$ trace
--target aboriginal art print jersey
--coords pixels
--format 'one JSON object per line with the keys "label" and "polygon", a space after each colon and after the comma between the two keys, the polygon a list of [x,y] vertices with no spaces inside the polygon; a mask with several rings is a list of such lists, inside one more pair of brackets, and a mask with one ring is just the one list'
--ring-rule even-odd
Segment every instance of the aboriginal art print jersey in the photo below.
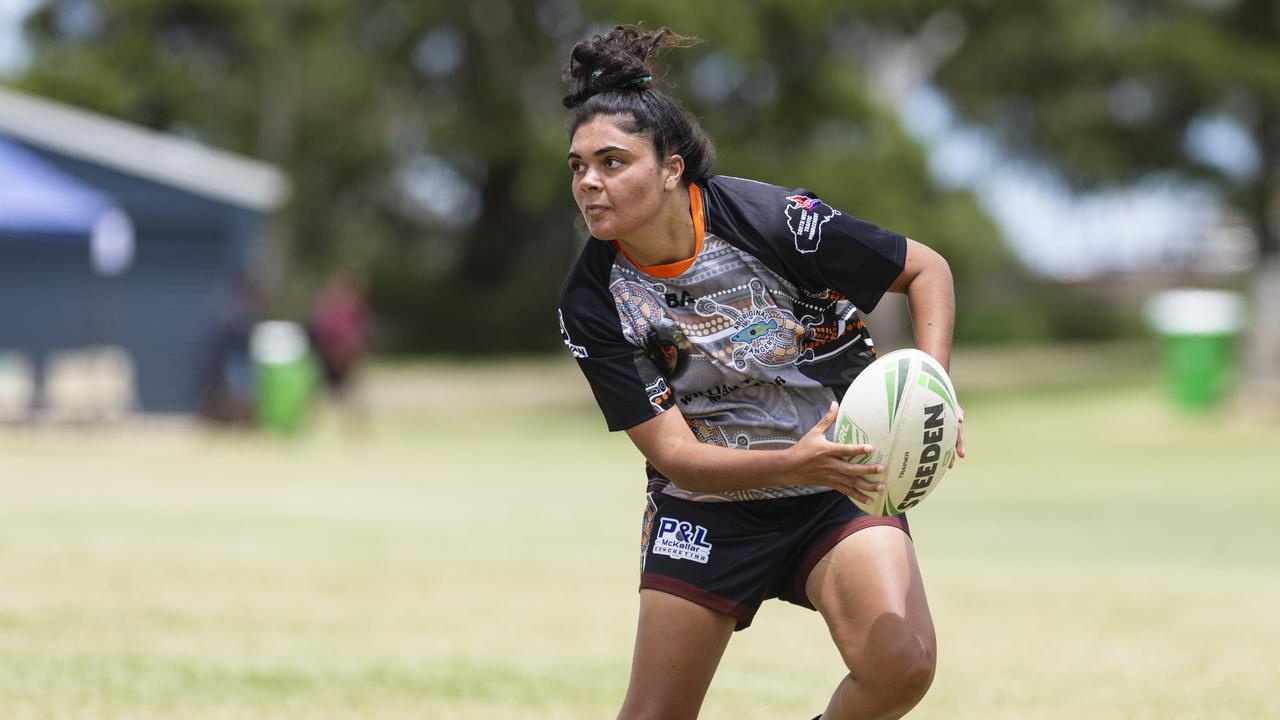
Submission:
{"label": "aboriginal art print jersey", "polygon": [[[875,347],[858,311],[871,311],[904,267],[906,238],[835,210],[810,193],[727,176],[713,176],[689,187],[697,251],[692,259],[670,265],[643,267],[633,263],[615,243],[590,239],[562,288],[559,311],[562,338],[583,372],[611,430],[624,430],[678,405],[694,435],[703,443],[741,449],[783,449],[795,443],[824,416],[832,400],[842,397],[853,378],[875,358]],[[804,495],[829,490],[820,486],[797,486],[699,494],[679,488],[648,464],[650,489],[692,500],[737,501]]]}

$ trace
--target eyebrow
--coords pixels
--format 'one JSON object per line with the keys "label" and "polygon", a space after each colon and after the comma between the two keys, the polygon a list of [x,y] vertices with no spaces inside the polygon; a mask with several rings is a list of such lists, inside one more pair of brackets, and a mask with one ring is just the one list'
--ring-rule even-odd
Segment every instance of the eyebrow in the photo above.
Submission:
{"label": "eyebrow", "polygon": [[[610,145],[600,148],[592,154],[597,157],[611,152],[632,152],[624,148]],[[580,158],[581,156],[576,153],[577,152],[570,151],[567,156],[569,158]]]}

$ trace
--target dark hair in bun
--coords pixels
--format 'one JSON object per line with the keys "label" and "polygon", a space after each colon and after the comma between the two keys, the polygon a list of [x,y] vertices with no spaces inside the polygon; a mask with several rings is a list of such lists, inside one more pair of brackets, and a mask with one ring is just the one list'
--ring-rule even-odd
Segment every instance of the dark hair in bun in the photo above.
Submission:
{"label": "dark hair in bun", "polygon": [[663,48],[693,45],[698,40],[673,33],[664,27],[650,33],[638,26],[619,25],[605,35],[598,35],[575,44],[564,73],[566,80],[573,83],[574,90],[563,97],[563,104],[572,111],[568,126],[570,138],[584,124],[599,115],[620,116],[619,127],[632,134],[650,136],[660,161],[673,154],[679,154],[686,162],[682,180],[689,182],[700,180],[711,174],[715,159],[714,146],[695,120],[673,99],[655,87],[655,80],[649,64]]}

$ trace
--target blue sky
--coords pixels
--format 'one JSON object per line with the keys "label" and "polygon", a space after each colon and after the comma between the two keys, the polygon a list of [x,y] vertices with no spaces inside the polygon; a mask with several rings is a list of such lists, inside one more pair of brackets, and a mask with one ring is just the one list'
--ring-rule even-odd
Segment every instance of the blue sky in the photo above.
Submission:
{"label": "blue sky", "polygon": [[0,0],[0,76],[8,75],[20,68],[27,58],[20,30],[20,23],[37,4],[39,0]]}
{"label": "blue sky", "polygon": [[1040,273],[1064,279],[1087,277],[1110,270],[1132,271],[1152,268],[1187,258],[1221,219],[1221,205],[1211,191],[1175,178],[1155,176],[1127,188],[1087,194],[1072,194],[1051,171],[1008,156],[986,133],[957,122],[945,97],[925,84],[906,95],[897,109],[908,130],[929,148],[929,169],[935,180],[950,187],[970,187],[1026,263]]}

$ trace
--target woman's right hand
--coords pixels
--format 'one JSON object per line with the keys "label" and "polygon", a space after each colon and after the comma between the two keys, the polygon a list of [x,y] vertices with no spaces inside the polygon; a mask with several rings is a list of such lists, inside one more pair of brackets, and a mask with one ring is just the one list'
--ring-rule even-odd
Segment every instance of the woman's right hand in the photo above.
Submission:
{"label": "woman's right hand", "polygon": [[838,405],[833,401],[826,414],[794,445],[786,451],[791,455],[792,468],[788,478],[788,484],[803,485],[821,485],[829,487],[863,503],[871,502],[871,494],[880,492],[885,487],[879,480],[871,476],[884,473],[884,465],[867,465],[852,463],[848,459],[874,452],[871,445],[851,445],[835,443],[826,439],[826,433],[837,417]]}

